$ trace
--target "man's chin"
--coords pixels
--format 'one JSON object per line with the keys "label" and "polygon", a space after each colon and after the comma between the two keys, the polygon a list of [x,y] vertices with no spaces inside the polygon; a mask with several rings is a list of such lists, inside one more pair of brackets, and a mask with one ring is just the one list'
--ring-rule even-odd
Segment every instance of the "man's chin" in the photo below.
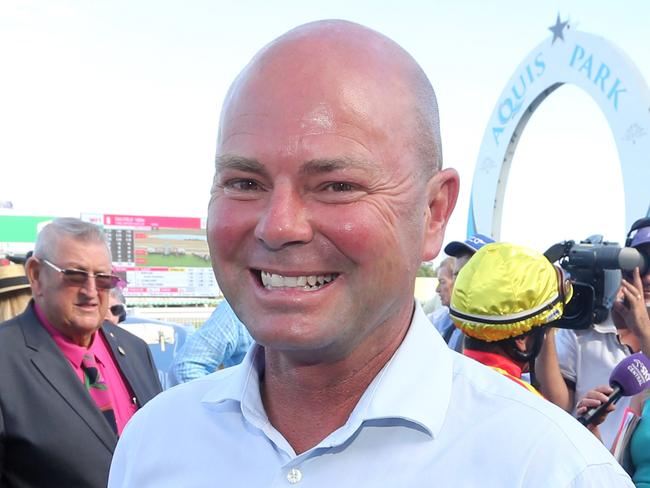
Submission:
{"label": "man's chin", "polygon": [[331,349],[339,350],[343,347],[334,345],[335,339],[331,333],[327,333],[324,329],[317,330],[307,326],[302,327],[298,326],[288,329],[278,330],[277,328],[265,327],[257,329],[251,327],[250,332],[256,342],[269,350],[277,351],[290,357],[301,358],[306,361],[313,359],[331,355]]}
{"label": "man's chin", "polygon": [[99,329],[103,323],[103,319],[96,317],[88,318],[90,317],[83,317],[73,322],[73,328],[81,333],[92,333]]}

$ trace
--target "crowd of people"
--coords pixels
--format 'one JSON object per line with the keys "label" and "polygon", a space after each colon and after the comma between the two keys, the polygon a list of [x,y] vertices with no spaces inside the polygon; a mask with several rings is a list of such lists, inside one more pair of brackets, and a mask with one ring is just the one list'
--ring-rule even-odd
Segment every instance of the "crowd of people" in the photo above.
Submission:
{"label": "crowd of people", "polygon": [[[624,276],[617,287],[617,296],[604,320],[579,329],[553,327],[562,316],[563,307],[572,299],[571,279],[561,268],[552,265],[548,258],[534,250],[500,242],[481,249],[451,285],[452,292],[439,286],[440,298],[451,306],[448,311],[458,331],[462,331],[462,353],[494,369],[577,417],[607,402],[614,389],[607,383],[615,366],[635,352],[650,353],[650,319],[647,314],[650,303],[650,269],[646,266],[643,275],[639,268]],[[646,411],[645,402],[650,393],[645,391],[633,397],[623,397],[587,426],[606,447],[616,453],[637,486],[650,486],[650,456],[646,455],[650,431],[649,417],[650,407]],[[650,262],[650,219],[642,219],[642,224],[625,244],[637,250]],[[450,348],[457,348],[448,334],[446,339]],[[441,268],[448,266],[446,258],[437,271],[441,277]],[[626,430],[630,425],[636,426],[634,431]]]}
{"label": "crowd of people", "polygon": [[[437,257],[458,194],[459,178],[454,169],[444,169],[436,97],[430,81],[413,57],[388,37],[350,21],[326,20],[298,26],[261,49],[234,81],[223,104],[218,135],[215,174],[208,208],[207,235],[214,271],[226,299],[177,355],[172,371],[180,385],[163,392],[148,345],[119,326],[127,311],[102,230],[78,219],[56,219],[39,233],[33,254],[22,264],[0,267],[0,293],[26,293],[28,301],[7,310],[0,328],[0,487],[203,487],[222,482],[230,486],[357,486],[624,487],[650,485],[649,406],[644,395],[627,403],[641,419],[629,443],[631,463],[623,468],[610,452],[624,405],[612,406],[587,429],[574,418],[607,400],[610,369],[635,350],[650,354],[650,272],[626,275],[607,321],[579,331],[554,329],[575,293],[570,276],[539,252],[478,234],[448,244],[437,274],[442,307],[428,317],[414,298],[415,275],[421,263]],[[650,223],[631,237],[630,245],[650,256]]]}

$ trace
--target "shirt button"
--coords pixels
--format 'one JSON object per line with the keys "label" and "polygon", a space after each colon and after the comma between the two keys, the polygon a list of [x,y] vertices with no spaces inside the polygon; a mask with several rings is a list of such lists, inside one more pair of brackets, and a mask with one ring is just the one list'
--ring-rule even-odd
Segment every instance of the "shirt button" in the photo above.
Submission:
{"label": "shirt button", "polygon": [[287,479],[290,484],[295,484],[301,481],[302,477],[302,474],[300,470],[296,468],[293,468],[288,471],[287,475]]}

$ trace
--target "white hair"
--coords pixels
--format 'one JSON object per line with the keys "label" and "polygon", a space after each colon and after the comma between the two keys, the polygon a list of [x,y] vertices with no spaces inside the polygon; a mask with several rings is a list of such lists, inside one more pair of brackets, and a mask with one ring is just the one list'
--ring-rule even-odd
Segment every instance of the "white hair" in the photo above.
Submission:
{"label": "white hair", "polygon": [[57,218],[43,228],[36,240],[34,252],[34,256],[40,258],[46,258],[56,253],[58,242],[61,237],[69,237],[76,241],[99,244],[103,244],[110,253],[110,252],[104,231],[94,224],[75,218],[69,218]]}

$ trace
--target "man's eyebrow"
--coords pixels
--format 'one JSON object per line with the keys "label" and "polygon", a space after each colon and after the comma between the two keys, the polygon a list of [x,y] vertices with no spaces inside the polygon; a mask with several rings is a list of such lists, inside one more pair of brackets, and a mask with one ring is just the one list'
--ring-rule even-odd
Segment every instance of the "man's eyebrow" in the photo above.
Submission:
{"label": "man's eyebrow", "polygon": [[268,175],[266,168],[261,163],[255,159],[225,154],[217,156],[215,160],[215,173],[217,174],[227,169],[264,175]]}
{"label": "man's eyebrow", "polygon": [[81,264],[75,261],[66,262],[65,266],[61,266],[62,269],[70,269],[83,271],[104,274],[111,274],[112,270],[108,267],[108,271],[102,270],[102,266],[98,267],[101,269],[91,269],[94,267],[83,264]]}
{"label": "man's eyebrow", "polygon": [[350,169],[373,170],[377,168],[368,161],[349,158],[333,158],[331,159],[315,159],[309,161],[303,165],[300,171],[303,175],[310,175],[327,173],[338,170]]}

